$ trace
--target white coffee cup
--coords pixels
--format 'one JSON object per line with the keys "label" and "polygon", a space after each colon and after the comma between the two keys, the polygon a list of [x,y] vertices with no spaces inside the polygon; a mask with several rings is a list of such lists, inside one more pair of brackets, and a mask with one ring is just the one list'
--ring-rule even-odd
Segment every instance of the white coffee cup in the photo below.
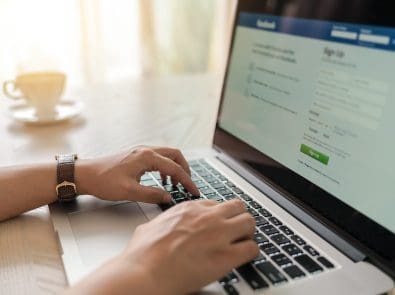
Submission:
{"label": "white coffee cup", "polygon": [[35,109],[37,118],[49,118],[55,116],[56,106],[59,102],[64,90],[66,79],[66,74],[59,72],[32,72],[28,73],[24,73],[17,76],[15,80],[10,80],[3,83],[3,91],[6,96],[13,99],[23,99],[31,106]]}

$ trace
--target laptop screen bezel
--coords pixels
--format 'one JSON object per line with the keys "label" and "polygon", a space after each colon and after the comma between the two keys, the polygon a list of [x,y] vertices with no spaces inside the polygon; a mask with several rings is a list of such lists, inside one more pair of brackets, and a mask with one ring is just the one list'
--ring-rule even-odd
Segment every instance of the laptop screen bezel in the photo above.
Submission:
{"label": "laptop screen bezel", "polygon": [[[372,0],[358,1],[360,9],[356,11],[355,1],[327,0],[244,0],[238,3],[224,80],[214,139],[214,148],[228,155],[278,191],[326,225],[342,237],[364,252],[375,263],[386,270],[391,276],[395,278],[395,234],[390,231],[311,182],[263,153],[257,150],[220,127],[219,120],[221,114],[235,34],[238,23],[239,13],[246,12],[268,14],[279,16],[284,16],[283,10],[291,1],[293,6],[293,17],[311,19],[386,26],[395,28],[395,21],[390,12],[395,10],[395,4],[390,1],[376,1]],[[318,7],[329,2],[336,8],[332,14],[322,12]]]}

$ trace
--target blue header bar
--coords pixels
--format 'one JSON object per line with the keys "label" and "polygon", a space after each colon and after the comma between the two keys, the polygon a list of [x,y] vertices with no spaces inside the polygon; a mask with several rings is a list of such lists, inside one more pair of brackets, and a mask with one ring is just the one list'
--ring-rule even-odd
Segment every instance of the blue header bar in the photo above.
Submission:
{"label": "blue header bar", "polygon": [[241,12],[239,18],[239,25],[262,30],[287,34],[304,37],[359,46],[385,50],[395,51],[395,29],[377,26],[343,23],[314,20],[290,17],[284,17],[262,14],[247,13]]}

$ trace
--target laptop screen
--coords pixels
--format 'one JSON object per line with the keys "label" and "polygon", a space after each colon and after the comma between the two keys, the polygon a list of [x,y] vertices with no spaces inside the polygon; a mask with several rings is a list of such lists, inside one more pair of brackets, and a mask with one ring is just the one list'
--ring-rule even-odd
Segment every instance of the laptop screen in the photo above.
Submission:
{"label": "laptop screen", "polygon": [[[368,24],[285,16],[254,12],[240,11],[237,20],[224,88],[218,126],[222,130],[298,175],[390,232],[395,233],[395,155],[395,136],[393,131],[395,124],[395,28]],[[284,186],[268,173],[271,180],[280,185]]]}

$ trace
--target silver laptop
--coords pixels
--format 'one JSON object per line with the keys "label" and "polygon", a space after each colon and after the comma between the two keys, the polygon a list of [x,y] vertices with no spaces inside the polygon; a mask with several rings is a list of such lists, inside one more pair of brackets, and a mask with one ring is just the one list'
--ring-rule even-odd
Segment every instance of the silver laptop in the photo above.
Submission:
{"label": "silver laptop", "polygon": [[[237,268],[218,281],[207,286],[200,292],[210,294],[373,294],[384,293],[392,288],[395,275],[395,203],[394,194],[395,138],[392,133],[395,122],[395,21],[388,12],[395,10],[392,1],[360,0],[355,8],[349,1],[310,1],[242,0],[238,5],[232,42],[212,150],[185,152],[190,160],[193,180],[201,191],[201,198],[224,202],[236,198],[242,200],[257,221],[255,237],[262,254],[252,262]],[[154,218],[167,207],[130,202],[114,203],[85,197],[66,207],[55,203],[50,207],[55,228],[58,235],[68,283],[74,284],[102,263],[124,249],[137,226]],[[144,186],[164,186],[157,172],[144,174],[141,181]],[[173,195],[174,204],[190,200],[181,187],[164,187]]]}

